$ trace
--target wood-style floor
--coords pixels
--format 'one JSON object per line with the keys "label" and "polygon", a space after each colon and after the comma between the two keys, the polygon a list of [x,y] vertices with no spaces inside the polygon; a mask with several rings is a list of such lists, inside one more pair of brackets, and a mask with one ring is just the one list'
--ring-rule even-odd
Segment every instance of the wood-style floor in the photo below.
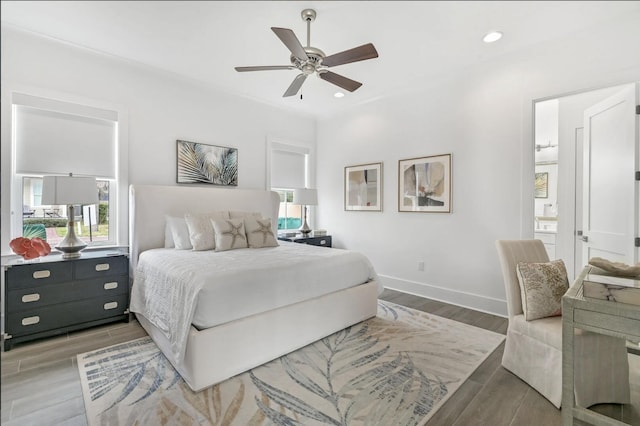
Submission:
{"label": "wood-style floor", "polygon": [[[136,321],[102,326],[40,341],[16,345],[11,351],[1,353],[1,425],[87,425],[82,394],[75,358],[77,354],[141,337],[147,334]],[[561,412],[529,386],[500,365],[504,344],[501,344],[489,357],[451,397],[428,422],[427,426],[506,425],[548,426],[561,424]],[[507,328],[507,319],[440,302],[390,290],[384,290],[381,299],[504,334]],[[598,410],[619,418],[622,412],[623,420],[632,424],[640,425],[640,401],[632,407],[625,406],[624,413],[619,406],[599,406]],[[635,398],[640,395],[640,383],[636,377],[633,382]]]}

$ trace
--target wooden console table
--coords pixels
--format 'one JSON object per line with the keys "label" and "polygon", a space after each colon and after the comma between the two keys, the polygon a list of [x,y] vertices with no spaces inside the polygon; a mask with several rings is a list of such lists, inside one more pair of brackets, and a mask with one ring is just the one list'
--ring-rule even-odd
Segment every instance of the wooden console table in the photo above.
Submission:
{"label": "wooden console table", "polygon": [[596,425],[618,426],[627,424],[617,420],[576,405],[574,395],[574,364],[573,360],[574,344],[574,329],[576,328],[627,339],[636,342],[640,341],[640,306],[590,298],[585,298],[583,294],[583,281],[593,267],[587,265],[562,299],[563,321],[563,378],[562,411],[563,425],[573,425],[575,419]]}

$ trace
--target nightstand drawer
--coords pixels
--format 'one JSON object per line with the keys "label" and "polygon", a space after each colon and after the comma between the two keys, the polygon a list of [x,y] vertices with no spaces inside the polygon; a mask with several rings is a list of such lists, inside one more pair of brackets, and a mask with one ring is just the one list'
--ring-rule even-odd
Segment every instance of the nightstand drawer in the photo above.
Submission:
{"label": "nightstand drawer", "polygon": [[317,246],[330,247],[332,246],[332,243],[331,236],[324,236],[322,237],[315,237],[303,238],[298,240],[294,240],[295,242],[305,244],[313,245]]}
{"label": "nightstand drawer", "polygon": [[118,275],[125,274],[128,270],[128,258],[124,256],[114,256],[112,257],[106,257],[95,259],[91,259],[81,260],[75,263],[75,278],[78,279],[92,278],[110,275]]}
{"label": "nightstand drawer", "polygon": [[112,277],[105,277],[51,285],[32,288],[24,288],[8,291],[7,300],[7,308],[8,312],[21,312],[27,310],[32,310],[44,306],[103,296],[128,293],[128,276],[123,275]]}
{"label": "nightstand drawer", "polygon": [[44,286],[71,280],[73,275],[73,267],[72,263],[62,262],[41,262],[43,263],[25,264],[8,268],[6,272],[6,285],[8,290],[36,287]]}
{"label": "nightstand drawer", "polygon": [[20,313],[7,313],[6,332],[14,337],[22,336],[65,327],[91,321],[123,315],[128,307],[128,294],[121,294],[59,304],[40,308]]}

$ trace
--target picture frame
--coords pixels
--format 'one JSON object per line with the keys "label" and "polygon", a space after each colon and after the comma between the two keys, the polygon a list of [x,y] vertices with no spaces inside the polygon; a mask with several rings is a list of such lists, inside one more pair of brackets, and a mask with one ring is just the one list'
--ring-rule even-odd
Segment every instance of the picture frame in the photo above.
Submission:
{"label": "picture frame", "polygon": [[237,148],[225,147],[181,140],[177,140],[177,175],[176,179],[178,184],[210,184],[224,186],[238,186],[238,152]]}
{"label": "picture frame", "polygon": [[535,172],[535,198],[548,198],[548,172]]}
{"label": "picture frame", "polygon": [[399,160],[398,169],[398,212],[406,212],[452,213],[452,154],[447,154],[438,155]]}
{"label": "picture frame", "polygon": [[383,173],[383,167],[381,162],[349,166],[344,167],[344,211],[382,211],[382,195]]}

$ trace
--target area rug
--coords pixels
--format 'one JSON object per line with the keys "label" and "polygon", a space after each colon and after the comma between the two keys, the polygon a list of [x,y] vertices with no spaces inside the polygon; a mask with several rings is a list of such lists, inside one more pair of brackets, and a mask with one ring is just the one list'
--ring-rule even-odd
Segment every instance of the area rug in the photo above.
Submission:
{"label": "area rug", "polygon": [[266,364],[199,392],[192,392],[149,337],[78,355],[77,359],[89,425],[337,425],[423,425],[504,339],[503,335],[387,302],[379,302],[377,316],[348,328]]}

